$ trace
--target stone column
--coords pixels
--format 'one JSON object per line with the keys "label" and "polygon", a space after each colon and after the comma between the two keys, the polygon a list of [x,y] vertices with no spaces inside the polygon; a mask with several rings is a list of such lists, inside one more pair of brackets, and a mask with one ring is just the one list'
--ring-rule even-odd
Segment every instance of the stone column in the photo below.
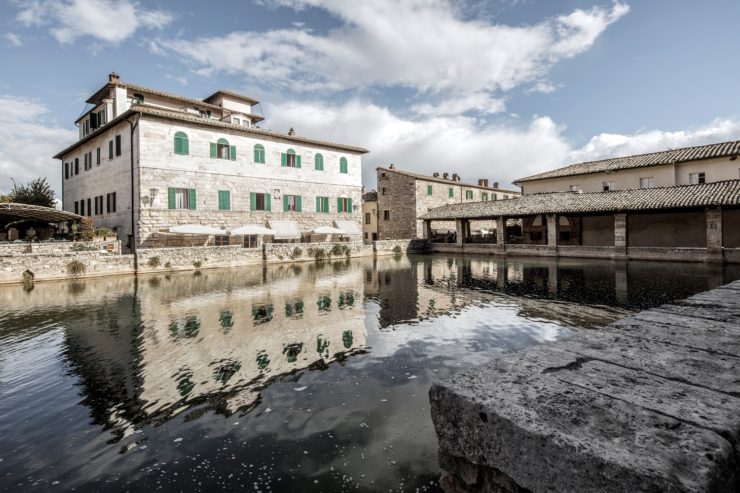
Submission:
{"label": "stone column", "polygon": [[546,216],[547,224],[547,246],[550,248],[557,248],[558,238],[558,216],[554,214],[549,214]]}
{"label": "stone column", "polygon": [[627,234],[628,228],[628,220],[626,214],[614,214],[614,243],[615,253],[626,255],[628,242]]}
{"label": "stone column", "polygon": [[497,227],[496,242],[497,246],[503,247],[506,243],[506,219],[502,217],[497,217],[496,222]]}
{"label": "stone column", "polygon": [[423,223],[423,230],[424,238],[430,241],[432,240],[432,233],[431,220],[424,220]]}
{"label": "stone column", "polygon": [[467,221],[465,220],[459,219],[455,221],[456,225],[456,245],[462,245],[465,243],[465,239],[466,225]]}

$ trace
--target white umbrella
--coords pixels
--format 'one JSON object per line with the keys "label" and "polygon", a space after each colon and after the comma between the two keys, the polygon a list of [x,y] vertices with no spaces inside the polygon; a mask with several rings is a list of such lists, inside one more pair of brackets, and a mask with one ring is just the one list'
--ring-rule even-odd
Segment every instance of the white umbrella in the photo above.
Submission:
{"label": "white umbrella", "polygon": [[329,226],[321,226],[313,229],[312,232],[314,234],[336,234],[343,235],[347,233],[343,230]]}
{"label": "white umbrella", "polygon": [[276,235],[277,231],[258,225],[251,224],[240,227],[232,229],[230,232],[233,235]]}
{"label": "white umbrella", "polygon": [[229,233],[225,230],[220,229],[214,227],[196,224],[184,224],[186,225],[181,225],[170,227],[169,230],[172,233],[186,234],[209,235],[225,235]]}

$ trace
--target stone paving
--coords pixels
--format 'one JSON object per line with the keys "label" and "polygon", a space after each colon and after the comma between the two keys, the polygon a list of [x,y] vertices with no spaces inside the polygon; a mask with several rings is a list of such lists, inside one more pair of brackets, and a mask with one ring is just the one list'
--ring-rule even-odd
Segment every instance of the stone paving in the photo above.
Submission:
{"label": "stone paving", "polygon": [[447,470],[442,481],[448,491],[532,491],[536,492],[609,491],[686,491],[721,492],[740,491],[740,280],[725,286],[631,316],[599,330],[584,331],[572,338],[496,360],[481,368],[471,369],[432,386],[430,393],[432,415],[439,440],[441,465]]}

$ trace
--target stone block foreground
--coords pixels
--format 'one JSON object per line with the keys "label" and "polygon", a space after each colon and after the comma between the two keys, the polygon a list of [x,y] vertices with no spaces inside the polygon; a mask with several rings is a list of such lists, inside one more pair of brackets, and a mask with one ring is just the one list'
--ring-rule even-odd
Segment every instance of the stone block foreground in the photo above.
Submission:
{"label": "stone block foreground", "polygon": [[433,385],[430,391],[432,415],[439,441],[441,465],[448,471],[443,481],[448,491],[514,491],[555,492],[593,491],[648,492],[665,491],[740,492],[740,281],[686,299],[639,313],[598,330],[585,331],[569,339],[505,357]]}

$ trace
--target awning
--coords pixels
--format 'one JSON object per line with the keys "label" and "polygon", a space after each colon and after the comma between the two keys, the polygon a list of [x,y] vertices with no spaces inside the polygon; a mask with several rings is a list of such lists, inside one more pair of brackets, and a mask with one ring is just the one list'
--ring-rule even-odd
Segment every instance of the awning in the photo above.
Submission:
{"label": "awning", "polygon": [[348,236],[361,235],[363,234],[359,226],[358,222],[354,221],[338,220],[334,222],[336,227],[344,231],[344,234]]}
{"label": "awning", "polygon": [[290,239],[301,239],[301,233],[296,221],[269,221],[269,227],[276,232],[274,235],[275,240]]}
{"label": "awning", "polygon": [[251,224],[229,230],[232,235],[275,235],[278,233],[276,230],[270,229],[259,225]]}
{"label": "awning", "polygon": [[196,224],[184,224],[186,225],[181,225],[170,227],[169,231],[173,233],[185,234],[208,235],[224,235],[228,234],[228,231],[217,228],[214,227]]}
{"label": "awning", "polygon": [[314,234],[333,234],[344,235],[347,233],[342,229],[336,228],[329,226],[320,226],[313,229],[312,232]]}
{"label": "awning", "polygon": [[66,211],[59,210],[47,207],[34,205],[14,203],[0,203],[0,216],[5,216],[18,217],[28,219],[33,219],[50,222],[82,220],[82,216]]}

